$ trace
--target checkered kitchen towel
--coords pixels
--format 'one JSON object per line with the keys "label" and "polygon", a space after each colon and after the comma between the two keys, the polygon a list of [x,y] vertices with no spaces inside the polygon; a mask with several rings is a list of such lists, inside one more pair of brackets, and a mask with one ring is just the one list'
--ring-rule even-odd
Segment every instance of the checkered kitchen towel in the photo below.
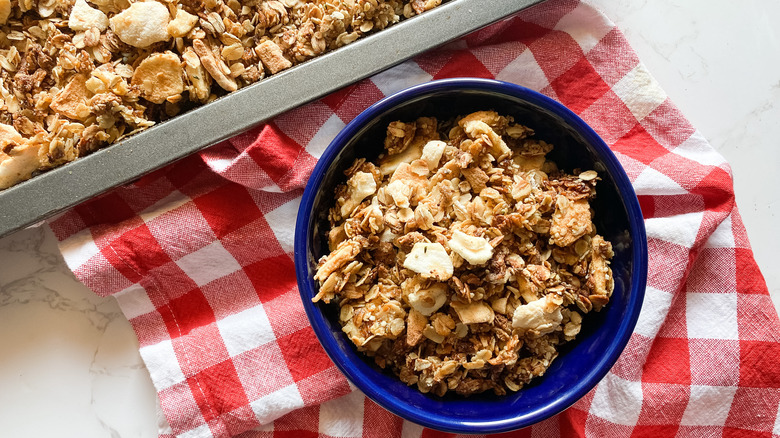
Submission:
{"label": "checkered kitchen towel", "polygon": [[780,436],[780,324],[753,256],[735,203],[729,166],[675,108],[612,23],[592,7],[572,0],[557,0],[538,5],[520,15],[285,114],[261,126],[71,210],[49,223],[59,240],[64,258],[80,280],[101,296],[114,295],[136,331],[142,356],[156,386],[167,423],[160,434],[184,437],[361,437],[428,437],[441,435],[394,417],[352,389],[323,352],[306,320],[297,290],[292,259],[295,212],[308,175],[326,145],[346,123],[377,99],[416,83],[459,75],[502,79],[536,89],[564,103],[594,127],[615,152],[633,182],[646,218],[650,259],[648,286],[641,317],[625,352],[606,378],[591,392],[564,413],[514,434],[521,437],[574,436]]}

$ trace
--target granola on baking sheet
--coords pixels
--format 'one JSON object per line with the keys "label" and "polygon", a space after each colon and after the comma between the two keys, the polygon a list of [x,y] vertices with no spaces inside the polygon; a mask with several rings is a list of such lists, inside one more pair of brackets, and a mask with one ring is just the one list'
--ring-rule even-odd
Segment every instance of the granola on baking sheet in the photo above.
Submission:
{"label": "granola on baking sheet", "polygon": [[407,18],[440,5],[441,0],[163,0],[0,0],[0,189],[6,188],[42,171],[69,162],[191,108],[341,46]]}
{"label": "granola on baking sheet", "polygon": [[440,396],[451,391],[464,396],[491,390],[498,395],[518,390],[534,377],[543,375],[557,355],[559,346],[579,334],[584,316],[607,305],[614,287],[609,261],[613,254],[611,244],[595,232],[589,200],[594,197],[598,174],[592,170],[567,175],[545,156],[554,146],[533,138],[534,131],[492,111],[479,111],[441,126],[436,119],[424,117],[409,122],[395,121],[388,126],[384,153],[375,164],[359,158],[345,173],[348,181],[336,189],[336,204],[329,212],[328,255],[321,257],[314,277],[321,287],[312,301],[337,302],[342,330],[361,351],[409,385]]}

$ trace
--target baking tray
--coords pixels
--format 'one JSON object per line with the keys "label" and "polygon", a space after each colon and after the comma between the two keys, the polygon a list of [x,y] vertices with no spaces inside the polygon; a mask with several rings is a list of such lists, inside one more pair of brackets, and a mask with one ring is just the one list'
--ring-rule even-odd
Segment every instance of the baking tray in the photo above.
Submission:
{"label": "baking tray", "polygon": [[39,175],[27,181],[0,192],[0,237],[45,219],[110,189],[132,181],[145,174],[248,129],[256,124],[388,68],[421,53],[516,13],[543,0],[454,0],[338,49],[248,86],[203,106],[180,115],[87,156]]}

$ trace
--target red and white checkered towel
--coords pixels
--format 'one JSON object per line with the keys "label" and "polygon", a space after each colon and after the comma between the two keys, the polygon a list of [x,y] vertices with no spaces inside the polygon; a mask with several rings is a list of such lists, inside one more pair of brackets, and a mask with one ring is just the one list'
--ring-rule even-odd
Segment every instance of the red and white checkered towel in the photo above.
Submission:
{"label": "red and white checkered towel", "polygon": [[534,7],[517,16],[290,112],[252,130],[77,207],[50,222],[66,261],[81,281],[101,296],[114,295],[139,337],[141,354],[156,386],[167,423],[160,435],[186,437],[430,437],[443,435],[396,418],[353,390],[325,355],[308,324],[298,294],[292,261],[294,220],[303,187],[318,156],[345,124],[377,99],[409,86],[434,79],[458,76],[495,78],[520,84],[556,98],[583,117],[611,146],[632,180],[646,217],[650,267],[644,306],[634,334],[619,361],[597,387],[564,413],[512,435],[517,437],[588,436],[706,437],[711,436],[780,436],[780,323],[752,254],[735,202],[729,166],[673,105],[636,56],[614,24],[591,7],[573,0],[555,0]]}

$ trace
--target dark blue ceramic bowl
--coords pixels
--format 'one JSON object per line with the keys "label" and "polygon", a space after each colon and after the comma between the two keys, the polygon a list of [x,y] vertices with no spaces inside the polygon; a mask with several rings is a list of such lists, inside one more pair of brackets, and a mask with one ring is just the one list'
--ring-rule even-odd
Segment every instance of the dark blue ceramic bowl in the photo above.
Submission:
{"label": "dark blue ceramic bowl", "polygon": [[[317,164],[306,187],[299,210],[295,233],[295,261],[298,286],[310,323],[329,357],[356,387],[384,408],[410,421],[442,431],[465,433],[494,433],[522,428],[561,412],[583,396],[601,380],[616,361],[627,343],[637,320],[643,299],[647,272],[647,251],[645,229],[638,201],[626,173],[602,139],[574,113],[550,98],[514,84],[478,79],[452,79],[431,82],[410,88],[379,101],[355,118],[331,143]],[[435,116],[441,120],[486,109],[494,110],[534,129],[538,138],[553,144],[555,150],[548,156],[563,169],[597,169],[602,180],[597,185],[598,196],[592,203],[596,213],[594,221],[600,234],[613,243],[615,255],[612,261],[615,289],[609,305],[599,313],[589,314],[577,339],[566,345],[545,375],[516,393],[498,397],[491,393],[465,398],[453,396],[438,397],[421,393],[414,387],[408,387],[394,376],[383,372],[354,348],[339,326],[337,306],[310,302],[318,288],[313,278],[318,259],[327,252],[327,212],[334,202],[334,188],[345,180],[343,172],[357,157],[376,158],[381,151],[388,122],[399,120],[413,120],[421,116]]]}

